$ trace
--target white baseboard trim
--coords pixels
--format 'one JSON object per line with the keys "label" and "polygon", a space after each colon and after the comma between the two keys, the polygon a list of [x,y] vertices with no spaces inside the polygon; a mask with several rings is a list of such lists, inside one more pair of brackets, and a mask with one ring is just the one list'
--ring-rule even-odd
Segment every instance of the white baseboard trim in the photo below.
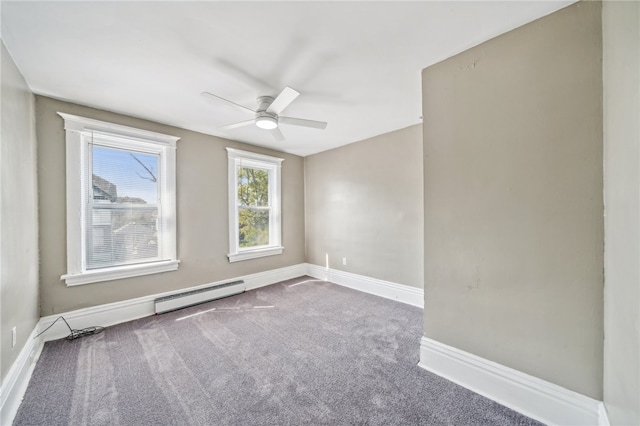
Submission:
{"label": "white baseboard trim", "polygon": [[37,331],[37,325],[29,336],[26,342],[2,383],[0,390],[0,424],[5,425],[11,425],[21,402],[34,369],[43,347],[43,341],[39,338],[35,338]]}
{"label": "white baseboard trim", "polygon": [[263,272],[238,278],[244,280],[246,285],[246,290],[251,290],[294,278],[306,275],[306,264],[303,263],[287,267]]}
{"label": "white baseboard trim", "polygon": [[422,308],[424,307],[424,293],[423,289],[360,275],[311,264],[307,264],[307,275],[357,290]]}
{"label": "white baseboard trim", "polygon": [[598,426],[610,426],[610,422],[608,417],[608,413],[607,413],[605,404],[601,401],[598,410]]}
{"label": "white baseboard trim", "polygon": [[[133,299],[86,308],[59,314],[42,317],[38,325],[38,332],[45,329],[53,323],[59,316],[63,316],[69,323],[72,328],[77,329],[98,325],[103,326],[109,326],[155,314],[153,301],[157,298],[217,285],[233,281],[244,280],[247,290],[257,288],[300,276],[306,275],[306,264],[298,264],[291,266],[228,279],[173,291],[155,294]],[[70,333],[63,321],[59,321],[41,336],[45,342],[66,337]]]}
{"label": "white baseboard trim", "polygon": [[419,366],[525,415],[549,425],[592,425],[607,426],[608,422],[603,403],[573,391],[466,352],[425,337],[421,341]]}

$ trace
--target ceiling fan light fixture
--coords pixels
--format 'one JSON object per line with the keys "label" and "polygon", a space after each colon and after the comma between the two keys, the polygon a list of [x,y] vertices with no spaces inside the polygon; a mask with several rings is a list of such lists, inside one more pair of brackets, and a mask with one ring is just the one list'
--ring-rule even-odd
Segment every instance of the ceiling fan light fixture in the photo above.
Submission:
{"label": "ceiling fan light fixture", "polygon": [[272,117],[268,116],[261,116],[256,118],[255,122],[256,126],[262,129],[269,130],[271,130],[277,128],[278,124],[276,119]]}

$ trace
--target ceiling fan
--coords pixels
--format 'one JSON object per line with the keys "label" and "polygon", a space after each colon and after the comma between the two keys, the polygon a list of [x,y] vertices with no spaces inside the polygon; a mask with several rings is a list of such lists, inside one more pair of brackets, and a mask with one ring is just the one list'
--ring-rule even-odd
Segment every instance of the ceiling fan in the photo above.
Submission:
{"label": "ceiling fan", "polygon": [[318,129],[325,129],[328,123],[317,121],[290,117],[280,116],[280,113],[298,97],[300,93],[289,87],[285,87],[278,96],[274,98],[270,96],[261,96],[257,98],[257,108],[254,110],[239,104],[208,92],[203,92],[202,95],[223,101],[239,109],[253,114],[254,118],[220,127],[221,130],[229,130],[255,124],[259,129],[269,130],[275,141],[283,141],[285,138],[279,128],[279,124],[285,124]]}

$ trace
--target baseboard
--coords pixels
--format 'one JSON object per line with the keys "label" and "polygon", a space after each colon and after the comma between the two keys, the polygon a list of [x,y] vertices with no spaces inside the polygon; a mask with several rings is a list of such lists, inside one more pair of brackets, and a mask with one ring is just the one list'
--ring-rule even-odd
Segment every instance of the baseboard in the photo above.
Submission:
{"label": "baseboard", "polygon": [[0,424],[5,425],[11,425],[24,395],[32,373],[43,346],[43,341],[39,338],[35,338],[37,329],[37,326],[28,337],[26,342],[2,383],[0,390]]}
{"label": "baseboard", "polygon": [[608,422],[603,403],[583,395],[494,362],[482,358],[428,338],[423,337],[421,341],[419,366],[525,415],[549,425],[594,425],[607,426]]}
{"label": "baseboard", "polygon": [[317,279],[327,280],[340,285],[382,297],[422,308],[424,307],[424,291],[418,288],[369,277],[333,269],[328,269],[321,266],[311,264],[307,264],[307,275],[311,276]]}
{"label": "baseboard", "polygon": [[263,272],[238,278],[244,280],[246,285],[247,290],[251,290],[294,278],[306,275],[307,272],[305,263]]}
{"label": "baseboard", "polygon": [[[326,271],[324,267],[308,264],[298,264],[291,266],[233,278],[168,292],[155,294],[133,299],[90,307],[49,316],[42,317],[37,327],[37,332],[44,330],[52,324],[59,316],[63,316],[73,328],[78,329],[97,325],[108,326],[152,315],[154,314],[154,299],[183,292],[217,285],[236,280],[244,280],[247,291],[304,275],[309,275],[318,279],[327,279],[337,284],[422,308],[424,304],[422,289],[341,271],[333,270]],[[62,338],[68,335],[69,331],[63,321],[59,321],[42,335],[43,342]]]}
{"label": "baseboard", "polygon": [[608,415],[605,404],[601,402],[599,406],[598,413],[598,426],[610,426]]}
{"label": "baseboard", "polygon": [[[78,329],[97,325],[104,326],[109,326],[155,314],[154,300],[162,297],[221,284],[238,280],[244,280],[247,290],[253,289],[272,284],[306,274],[306,263],[233,278],[168,292],[155,294],[133,299],[96,306],[49,316],[42,317],[38,325],[38,332],[47,328],[60,316],[64,317],[73,329]],[[56,340],[68,335],[69,331],[64,322],[59,321],[42,335],[44,341]]]}

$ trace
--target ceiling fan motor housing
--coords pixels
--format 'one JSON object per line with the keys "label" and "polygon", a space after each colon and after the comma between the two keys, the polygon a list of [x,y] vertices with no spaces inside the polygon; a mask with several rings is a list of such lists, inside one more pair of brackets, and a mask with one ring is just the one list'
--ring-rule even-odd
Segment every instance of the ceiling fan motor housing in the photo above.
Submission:
{"label": "ceiling fan motor housing", "polygon": [[274,99],[273,97],[269,96],[259,96],[261,97],[257,97],[257,111],[260,112],[266,111],[271,104],[273,103]]}
{"label": "ceiling fan motor housing", "polygon": [[268,130],[275,129],[278,125],[278,117],[276,114],[272,113],[266,111],[271,104],[274,100],[274,98],[267,96],[262,96],[257,98],[258,105],[256,114],[255,119],[255,123],[257,127]]}

